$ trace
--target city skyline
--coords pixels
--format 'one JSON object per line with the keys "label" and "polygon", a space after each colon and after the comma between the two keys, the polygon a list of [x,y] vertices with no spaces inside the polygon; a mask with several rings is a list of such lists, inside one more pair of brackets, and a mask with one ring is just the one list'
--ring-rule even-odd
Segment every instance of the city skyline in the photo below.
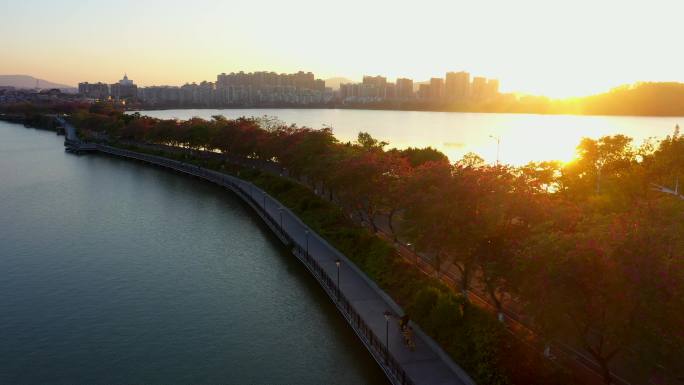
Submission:
{"label": "city skyline", "polygon": [[0,34],[13,37],[0,42],[3,59],[0,70],[4,74],[27,74],[57,82],[74,85],[81,81],[116,80],[124,72],[135,73],[139,85],[181,84],[186,81],[208,79],[228,68],[235,71],[272,70],[279,72],[294,72],[303,68],[325,78],[340,76],[359,81],[364,74],[381,74],[390,78],[412,78],[420,81],[455,68],[502,80],[502,91],[562,97],[586,95],[638,81],[684,81],[684,57],[671,50],[677,43],[680,3],[673,1],[657,1],[646,4],[610,1],[602,2],[580,1],[567,3],[526,0],[514,3],[491,1],[477,3],[429,1],[418,6],[397,7],[386,0],[366,4],[356,0],[321,15],[303,11],[321,9],[321,3],[304,0],[283,4],[264,1],[226,4],[207,0],[198,0],[190,7],[181,2],[94,2],[83,4],[68,0],[46,3],[31,0],[4,4]]}
{"label": "city skyline", "polygon": [[291,74],[261,71],[245,73],[245,72],[218,73],[215,81],[189,82],[181,86],[167,85],[140,87],[125,74],[118,82],[110,84],[103,82],[79,82],[77,94],[92,101],[111,100],[138,103],[150,107],[192,107],[263,106],[355,106],[382,105],[392,108],[420,107],[425,108],[472,107],[485,103],[503,101],[498,79],[489,79],[479,76],[472,76],[467,71],[447,72],[443,78],[432,77],[429,82],[414,83],[413,79],[399,77],[393,82],[380,75],[373,76],[365,75],[361,82],[341,82],[338,88],[332,87],[311,72],[299,71]]}

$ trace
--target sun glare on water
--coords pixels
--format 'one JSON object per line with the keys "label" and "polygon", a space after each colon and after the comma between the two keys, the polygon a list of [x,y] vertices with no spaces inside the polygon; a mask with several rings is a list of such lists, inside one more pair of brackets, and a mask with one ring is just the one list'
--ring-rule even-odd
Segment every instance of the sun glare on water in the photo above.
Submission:
{"label": "sun glare on water", "polygon": [[640,146],[646,139],[654,137],[661,139],[672,132],[674,124],[670,119],[649,118],[648,121],[631,118],[593,116],[547,115],[523,115],[499,114],[490,116],[486,125],[482,125],[475,133],[460,133],[460,140],[443,141],[439,147],[453,161],[460,159],[466,153],[473,152],[481,156],[489,163],[495,163],[498,159],[502,164],[523,165],[533,161],[560,161],[564,163],[571,162],[577,158],[576,148],[583,138],[597,139],[603,136],[622,134],[633,138],[633,146]]}

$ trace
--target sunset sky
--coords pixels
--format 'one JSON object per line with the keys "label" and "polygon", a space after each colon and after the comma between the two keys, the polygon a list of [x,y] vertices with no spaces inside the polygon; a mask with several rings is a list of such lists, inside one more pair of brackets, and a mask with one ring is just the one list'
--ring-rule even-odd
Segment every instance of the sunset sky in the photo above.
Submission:
{"label": "sunset sky", "polygon": [[662,81],[684,81],[684,54],[682,50],[684,4],[680,1],[613,1],[601,0],[546,1],[523,0],[487,1],[425,0],[418,2],[351,0],[343,1],[301,0],[279,1],[252,0],[246,1],[152,1],[0,0],[0,74],[28,74],[51,81],[75,85],[80,81],[116,81],[125,72],[140,85],[179,85],[187,81],[215,80],[217,72],[268,70],[280,72],[311,71],[321,78],[339,76],[359,80],[363,74],[381,74],[389,78],[408,77],[418,81],[453,70],[467,70],[473,74],[500,78],[502,91],[515,91],[561,97],[599,92],[620,84],[643,80]]}

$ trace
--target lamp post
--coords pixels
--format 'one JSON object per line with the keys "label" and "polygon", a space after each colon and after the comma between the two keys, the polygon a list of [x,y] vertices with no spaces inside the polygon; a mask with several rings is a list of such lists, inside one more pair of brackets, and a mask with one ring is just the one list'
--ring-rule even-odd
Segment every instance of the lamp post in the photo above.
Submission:
{"label": "lamp post", "polygon": [[305,230],[306,248],[306,255],[308,258],[309,254],[309,231],[307,230]]}
{"label": "lamp post", "polygon": [[406,245],[409,250],[414,253],[416,260],[416,264],[418,267],[419,263],[419,257],[417,253],[415,252],[415,248],[413,244],[411,243],[407,243]]}
{"label": "lamp post", "polygon": [[500,138],[499,136],[489,135],[489,137],[497,141],[497,149],[496,164],[498,167],[499,163],[500,145]]}
{"label": "lamp post", "polygon": [[340,268],[341,262],[338,258],[335,262],[337,269],[337,299],[339,302],[340,292]]}
{"label": "lamp post", "polygon": [[280,221],[280,226],[281,234],[283,231],[283,206],[279,207]]}
{"label": "lamp post", "polygon": [[389,354],[389,321],[391,314],[389,310],[386,310],[383,314],[385,318],[386,322],[386,360],[388,360]]}

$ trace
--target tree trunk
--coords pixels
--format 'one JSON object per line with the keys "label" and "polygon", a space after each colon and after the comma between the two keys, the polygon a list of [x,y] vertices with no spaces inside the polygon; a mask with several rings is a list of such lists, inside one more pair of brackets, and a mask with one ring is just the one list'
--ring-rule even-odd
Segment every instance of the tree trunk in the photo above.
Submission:
{"label": "tree trunk", "polygon": [[487,293],[489,294],[490,298],[494,303],[497,313],[497,317],[499,321],[500,322],[504,322],[504,316],[503,309],[501,301],[496,294],[496,290],[489,281],[485,280],[485,285],[487,289]]}
{"label": "tree trunk", "polygon": [[[604,384],[609,385],[613,383],[613,381],[608,364],[611,359],[612,359],[619,349],[616,349],[605,357],[601,354],[602,348],[600,347],[596,350],[592,349],[590,346],[586,345],[586,349],[596,361],[599,364]],[[603,342],[601,342],[601,346],[603,346]]]}
{"label": "tree trunk", "polygon": [[612,377],[610,373],[610,370],[605,360],[601,359],[599,360],[598,360],[601,367],[602,376],[603,378],[604,384],[608,385],[612,384]]}
{"label": "tree trunk", "polygon": [[398,240],[393,224],[393,219],[395,214],[397,210],[395,209],[391,209],[388,215],[388,225],[393,237],[394,242],[397,242]]}
{"label": "tree trunk", "polygon": [[470,269],[466,266],[462,266],[464,267],[460,268],[461,272],[461,277],[460,281],[461,287],[461,291],[463,295],[466,302],[469,302],[468,293],[470,278]]}
{"label": "tree trunk", "polygon": [[378,231],[377,224],[376,226],[375,219],[375,215],[371,215],[368,215],[368,221],[369,223],[373,234],[376,234]]}

